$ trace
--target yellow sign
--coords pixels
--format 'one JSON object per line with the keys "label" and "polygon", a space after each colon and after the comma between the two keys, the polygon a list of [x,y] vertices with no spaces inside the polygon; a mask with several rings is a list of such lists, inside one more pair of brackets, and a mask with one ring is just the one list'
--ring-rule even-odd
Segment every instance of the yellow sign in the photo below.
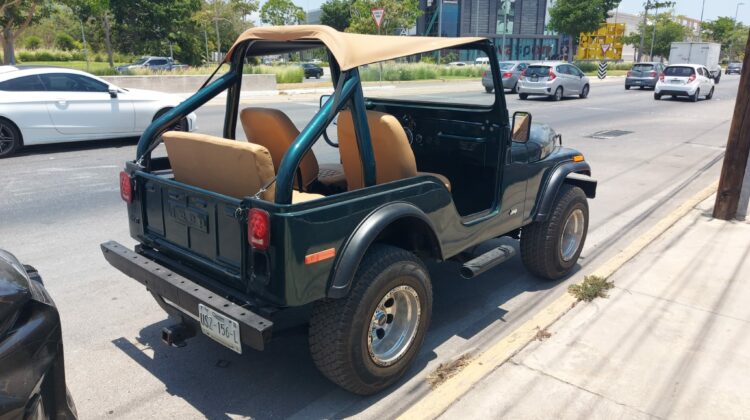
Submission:
{"label": "yellow sign", "polygon": [[607,23],[601,25],[597,32],[581,33],[576,58],[578,60],[621,60],[623,47],[622,40],[625,30],[625,23]]}

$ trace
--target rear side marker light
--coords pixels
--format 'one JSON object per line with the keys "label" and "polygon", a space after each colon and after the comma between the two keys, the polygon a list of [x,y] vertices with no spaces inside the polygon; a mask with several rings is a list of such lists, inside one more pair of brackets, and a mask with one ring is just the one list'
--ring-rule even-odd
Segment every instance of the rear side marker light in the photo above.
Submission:
{"label": "rear side marker light", "polygon": [[305,255],[305,264],[308,265],[312,264],[329,259],[334,258],[336,254],[335,248],[330,248],[325,250],[311,254]]}
{"label": "rear side marker light", "polygon": [[270,222],[269,214],[263,210],[254,208],[249,210],[248,215],[247,230],[248,242],[254,249],[264,250],[269,247],[270,237]]}
{"label": "rear side marker light", "polygon": [[120,192],[122,200],[128,203],[132,203],[133,199],[133,184],[132,179],[129,174],[124,171],[120,171]]}

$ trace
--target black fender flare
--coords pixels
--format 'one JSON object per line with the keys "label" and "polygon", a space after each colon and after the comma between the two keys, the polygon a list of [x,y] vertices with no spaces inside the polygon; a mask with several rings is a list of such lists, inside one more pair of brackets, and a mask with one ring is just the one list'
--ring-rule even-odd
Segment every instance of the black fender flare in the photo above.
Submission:
{"label": "black fender flare", "polygon": [[433,224],[424,212],[413,204],[405,202],[392,202],[377,208],[363,219],[342,247],[332,271],[331,278],[327,292],[327,298],[341,298],[347,295],[357,270],[366,252],[381,233],[393,223],[405,218],[416,219],[424,223],[433,235],[433,240],[437,246],[438,257],[442,260],[442,247],[438,238]]}
{"label": "black fender flare", "polygon": [[544,221],[548,218],[560,189],[564,183],[568,183],[580,187],[584,192],[588,198],[595,198],[596,194],[597,181],[590,177],[591,171],[590,165],[584,161],[579,162],[566,162],[554,168],[553,171],[545,185],[534,219],[535,222]]}

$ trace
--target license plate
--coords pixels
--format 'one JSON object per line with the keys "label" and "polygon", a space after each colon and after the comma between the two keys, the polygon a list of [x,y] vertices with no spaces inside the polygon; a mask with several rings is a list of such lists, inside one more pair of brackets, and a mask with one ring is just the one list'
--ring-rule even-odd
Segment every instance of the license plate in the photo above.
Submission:
{"label": "license plate", "polygon": [[214,310],[202,304],[199,304],[199,318],[202,332],[209,337],[223,345],[240,354],[242,353],[239,324],[234,320],[221,313]]}
{"label": "license plate", "polygon": [[538,76],[532,76],[531,79],[532,82],[538,82]]}
{"label": "license plate", "polygon": [[640,85],[642,82],[640,81],[634,81],[634,84]]}
{"label": "license plate", "polygon": [[671,80],[671,83],[674,84],[682,84],[682,81],[680,80]]}

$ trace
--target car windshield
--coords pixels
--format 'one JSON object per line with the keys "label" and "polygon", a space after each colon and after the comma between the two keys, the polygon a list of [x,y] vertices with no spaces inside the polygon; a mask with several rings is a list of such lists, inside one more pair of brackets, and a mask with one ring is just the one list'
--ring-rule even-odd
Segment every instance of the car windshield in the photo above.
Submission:
{"label": "car windshield", "polygon": [[137,65],[141,65],[147,62],[148,60],[148,58],[142,58],[138,60],[133,64]]}
{"label": "car windshield", "polygon": [[632,70],[637,71],[641,71],[641,72],[645,71],[649,71],[653,70],[654,66],[651,64],[637,64],[633,66]]}
{"label": "car windshield", "polygon": [[550,66],[529,66],[526,71],[525,75],[528,77],[528,76],[532,76],[545,77],[549,75]]}
{"label": "car windshield", "polygon": [[500,69],[503,70],[509,70],[513,68],[515,64],[516,63],[508,62],[503,62],[499,64]]}
{"label": "car windshield", "polygon": [[676,67],[667,67],[664,73],[666,76],[687,77],[691,76],[691,75],[695,74],[695,70],[691,67],[686,67],[678,66]]}

